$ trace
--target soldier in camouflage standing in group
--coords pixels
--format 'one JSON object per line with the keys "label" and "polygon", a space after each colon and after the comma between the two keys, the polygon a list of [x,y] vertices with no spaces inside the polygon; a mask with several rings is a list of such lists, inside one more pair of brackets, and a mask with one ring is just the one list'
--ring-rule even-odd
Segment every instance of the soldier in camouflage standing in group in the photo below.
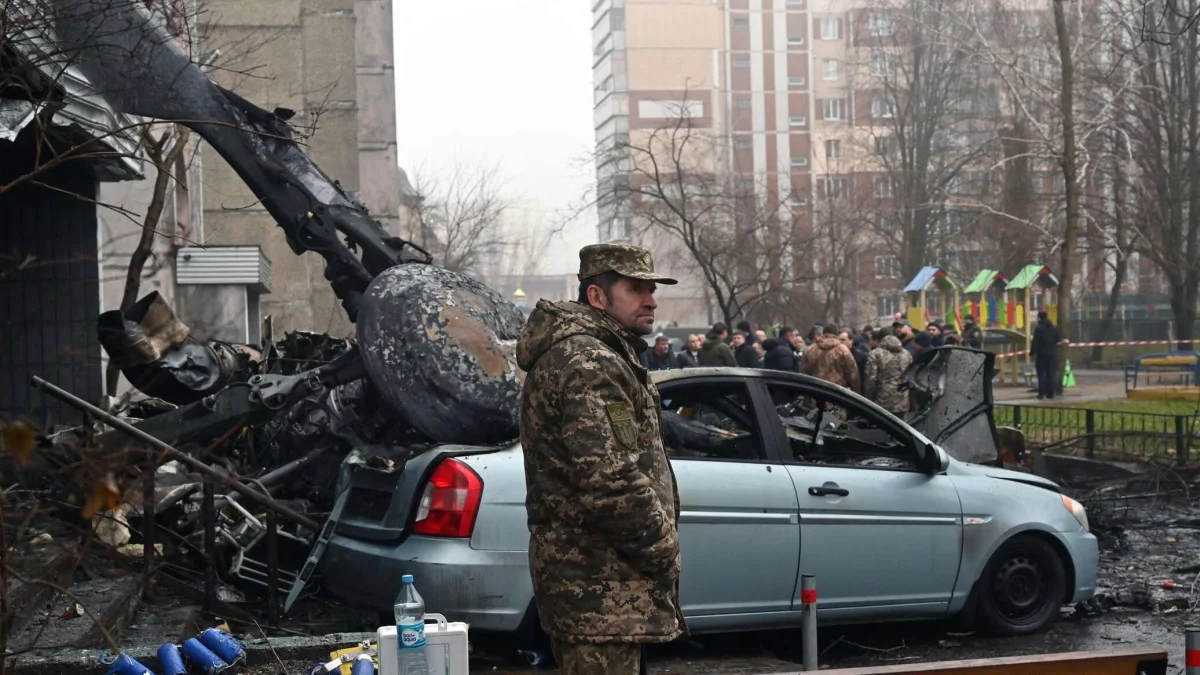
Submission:
{"label": "soldier in camouflage standing in group", "polygon": [[518,363],[527,374],[522,395],[520,424],[526,471],[531,573],[540,622],[550,638],[563,675],[630,675],[644,671],[643,644],[673,641],[686,632],[679,602],[678,493],[660,432],[660,398],[639,358],[654,322],[656,283],[672,284],[676,281],[655,273],[650,252],[638,246],[591,245],[580,250],[580,292],[578,302],[538,302],[523,332],[517,350]]}
{"label": "soldier in camouflage standing in group", "polygon": [[868,355],[865,370],[863,395],[897,416],[902,416],[909,411],[908,393],[899,389],[903,380],[902,376],[912,362],[912,356],[902,345],[899,338],[891,334],[891,328],[882,328],[871,340],[878,345]]}

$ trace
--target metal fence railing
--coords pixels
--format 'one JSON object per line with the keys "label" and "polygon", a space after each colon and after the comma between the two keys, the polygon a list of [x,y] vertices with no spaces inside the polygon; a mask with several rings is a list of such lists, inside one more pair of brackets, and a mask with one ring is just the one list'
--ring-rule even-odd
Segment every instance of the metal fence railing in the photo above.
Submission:
{"label": "metal fence railing", "polygon": [[1069,449],[1080,448],[1089,457],[1109,453],[1176,459],[1180,464],[1189,461],[1191,447],[1200,447],[1200,415],[1181,415],[1101,410],[1048,406],[1029,406],[996,404],[994,414],[997,426],[1009,426],[1023,430],[1028,445]]}

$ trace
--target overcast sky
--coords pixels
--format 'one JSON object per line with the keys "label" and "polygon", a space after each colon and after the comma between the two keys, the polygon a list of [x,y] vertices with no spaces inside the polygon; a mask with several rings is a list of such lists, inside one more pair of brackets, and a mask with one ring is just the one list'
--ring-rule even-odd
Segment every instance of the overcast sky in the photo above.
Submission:
{"label": "overcast sky", "polygon": [[[594,169],[584,161],[593,148],[590,3],[580,0],[394,0],[399,156],[400,165],[410,173],[420,166],[437,172],[459,163],[482,166],[498,165],[513,195],[554,222],[578,207],[594,180]],[[596,239],[595,220],[590,212],[574,222],[551,250],[548,272],[574,271],[578,267],[577,248]]]}

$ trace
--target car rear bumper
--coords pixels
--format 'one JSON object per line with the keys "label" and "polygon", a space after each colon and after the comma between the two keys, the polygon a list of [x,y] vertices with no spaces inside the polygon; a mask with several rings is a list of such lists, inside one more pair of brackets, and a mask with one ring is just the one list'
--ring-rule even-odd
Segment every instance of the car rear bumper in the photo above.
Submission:
{"label": "car rear bumper", "polygon": [[410,536],[398,545],[335,536],[330,542],[321,564],[322,583],[334,595],[344,600],[386,612],[390,611],[401,586],[401,575],[412,574],[426,605],[426,611],[445,615],[449,621],[467,622],[473,631],[512,633],[520,630],[533,598],[527,551],[484,551],[472,549],[468,540]]}
{"label": "car rear bumper", "polygon": [[1087,532],[1059,533],[1060,539],[1066,547],[1074,566],[1074,590],[1070,602],[1074,603],[1086,601],[1094,595],[1096,587],[1099,556],[1098,542],[1095,536]]}

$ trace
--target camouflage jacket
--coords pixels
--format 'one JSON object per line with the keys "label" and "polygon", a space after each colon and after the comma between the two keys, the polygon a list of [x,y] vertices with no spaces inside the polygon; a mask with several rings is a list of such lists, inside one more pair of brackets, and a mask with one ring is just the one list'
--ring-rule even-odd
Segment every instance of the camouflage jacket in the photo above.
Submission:
{"label": "camouflage jacket", "polygon": [[882,339],[881,345],[869,354],[866,366],[863,395],[893,413],[901,415],[909,410],[908,393],[899,390],[903,375],[912,361],[912,356],[901,344],[898,338],[889,335]]}
{"label": "camouflage jacket", "polygon": [[861,386],[857,364],[850,350],[834,335],[822,335],[805,351],[802,366],[803,373],[847,388],[857,392]]}
{"label": "camouflage jacket", "polygon": [[628,642],[650,643],[669,642],[686,632],[678,597],[680,562],[677,488],[661,437],[659,394],[637,357],[647,344],[603,313],[575,302],[552,303],[542,299],[530,316],[517,347],[518,363],[527,374],[522,394],[520,423],[526,473],[531,575],[542,628],[553,638],[576,643]]}

